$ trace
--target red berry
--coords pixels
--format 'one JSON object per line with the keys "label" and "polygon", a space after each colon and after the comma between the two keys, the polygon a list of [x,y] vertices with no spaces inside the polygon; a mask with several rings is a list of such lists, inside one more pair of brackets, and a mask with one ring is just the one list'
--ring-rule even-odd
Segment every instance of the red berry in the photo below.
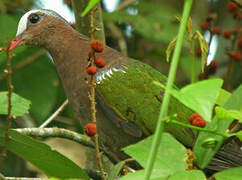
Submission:
{"label": "red berry", "polygon": [[233,2],[228,2],[226,8],[227,6],[227,10],[230,12],[236,11],[238,8],[238,6]]}
{"label": "red berry", "polygon": [[97,71],[97,70],[96,66],[89,66],[87,69],[87,74],[91,75],[95,75]]}
{"label": "red berry", "polygon": [[239,52],[235,52],[237,53],[234,53],[233,58],[235,61],[240,61],[241,59],[241,54]]}
{"label": "red berry", "polygon": [[97,58],[95,58],[94,61],[95,65],[99,68],[103,68],[106,64],[105,60],[103,58],[99,57]]}
{"label": "red berry", "polygon": [[231,29],[227,30],[223,32],[223,36],[228,39],[231,38],[233,31],[234,30]]}
{"label": "red berry", "polygon": [[197,113],[192,114],[189,118],[189,121],[191,125],[199,127],[203,127],[202,128],[206,126],[206,122],[203,118],[202,116]]}
{"label": "red berry", "polygon": [[96,125],[93,123],[88,123],[88,125],[87,123],[84,129],[84,130],[86,134],[87,135],[91,137],[95,135],[97,131],[96,129]]}
{"label": "red berry", "polygon": [[102,52],[104,50],[104,46],[102,42],[103,41],[97,40],[93,40],[91,44],[91,46],[94,50],[96,52]]}
{"label": "red berry", "polygon": [[242,37],[239,37],[237,46],[238,46],[239,49],[242,49]]}
{"label": "red berry", "polygon": [[217,70],[217,67],[218,65],[216,60],[214,60],[209,64],[208,69],[208,73],[211,74],[215,74]]}
{"label": "red berry", "polygon": [[212,33],[215,34],[220,35],[221,34],[221,30],[220,27],[215,26],[212,30]]}
{"label": "red berry", "polygon": [[201,54],[202,52],[200,47],[196,49],[196,54],[197,56],[201,56]]}
{"label": "red berry", "polygon": [[204,30],[208,30],[210,27],[210,23],[208,22],[205,22],[201,23],[201,28]]}
{"label": "red berry", "polygon": [[92,56],[91,51],[88,52],[88,57],[91,58]]}

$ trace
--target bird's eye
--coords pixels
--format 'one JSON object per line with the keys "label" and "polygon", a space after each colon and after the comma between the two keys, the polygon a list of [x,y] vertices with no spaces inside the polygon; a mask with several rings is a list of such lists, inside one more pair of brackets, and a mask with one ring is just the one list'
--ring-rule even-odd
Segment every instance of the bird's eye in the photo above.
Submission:
{"label": "bird's eye", "polygon": [[40,16],[37,14],[31,14],[29,17],[29,21],[33,24],[38,22],[40,20]]}

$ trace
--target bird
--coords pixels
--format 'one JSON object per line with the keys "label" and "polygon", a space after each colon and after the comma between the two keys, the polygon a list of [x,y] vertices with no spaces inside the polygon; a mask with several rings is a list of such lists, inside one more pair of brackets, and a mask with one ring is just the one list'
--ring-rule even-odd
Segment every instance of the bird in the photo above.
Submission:
{"label": "bird", "polygon": [[[153,84],[154,80],[166,85],[167,77],[157,70],[149,65],[137,60],[124,56],[117,51],[105,45],[103,52],[98,54],[98,56],[104,58],[106,62],[105,68],[98,69],[98,71],[95,75],[97,110],[97,124],[100,142],[104,150],[117,155],[117,159],[121,159],[124,157],[121,148],[136,142],[154,133],[159,114],[164,92],[164,90]],[[9,50],[10,51],[21,45],[38,46],[46,49],[50,54],[60,77],[66,94],[73,111],[83,126],[91,121],[90,110],[90,102],[88,96],[89,89],[86,82],[89,76],[86,72],[88,61],[87,55],[90,50],[90,39],[77,31],[62,17],[54,11],[46,9],[36,9],[26,12],[21,18],[18,25],[16,36],[12,41]],[[195,132],[190,129],[171,124],[166,124],[166,131],[172,134],[178,140],[187,146],[191,146],[193,142]],[[176,119],[181,122],[188,123],[189,116],[194,112],[173,97],[170,99],[169,116],[176,114]]]}

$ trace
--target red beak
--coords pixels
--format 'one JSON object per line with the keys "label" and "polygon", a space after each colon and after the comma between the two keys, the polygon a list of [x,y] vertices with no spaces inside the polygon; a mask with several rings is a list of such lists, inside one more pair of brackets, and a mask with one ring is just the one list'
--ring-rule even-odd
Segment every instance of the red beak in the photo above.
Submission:
{"label": "red beak", "polygon": [[9,52],[16,48],[22,40],[22,35],[21,34],[12,40],[9,48]]}

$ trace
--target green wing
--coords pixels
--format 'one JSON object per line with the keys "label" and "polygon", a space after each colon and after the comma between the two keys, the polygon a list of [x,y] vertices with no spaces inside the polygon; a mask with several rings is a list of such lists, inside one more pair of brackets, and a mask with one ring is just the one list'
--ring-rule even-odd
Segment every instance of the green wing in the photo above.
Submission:
{"label": "green wing", "polygon": [[[166,82],[167,78],[161,73],[150,66],[141,62],[131,59],[124,65],[120,65],[112,67],[97,74],[97,82],[98,84],[97,89],[99,100],[101,100],[104,106],[111,115],[111,119],[117,119],[118,121],[127,124],[122,128],[126,128],[130,125],[130,130],[135,128],[134,124],[138,125],[138,126],[145,135],[149,135],[154,132],[159,114],[161,104],[164,91],[153,84],[153,81],[158,81],[163,84]],[[179,120],[188,123],[188,117],[193,112],[176,100],[177,99],[171,98],[171,105],[169,108],[169,114],[178,114]],[[165,128],[180,140],[184,141],[184,144],[192,144],[192,133],[189,130],[172,125],[169,125]],[[135,134],[134,132],[129,134]]]}

